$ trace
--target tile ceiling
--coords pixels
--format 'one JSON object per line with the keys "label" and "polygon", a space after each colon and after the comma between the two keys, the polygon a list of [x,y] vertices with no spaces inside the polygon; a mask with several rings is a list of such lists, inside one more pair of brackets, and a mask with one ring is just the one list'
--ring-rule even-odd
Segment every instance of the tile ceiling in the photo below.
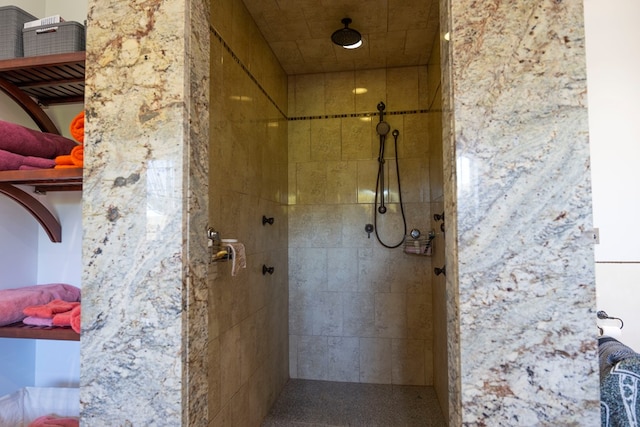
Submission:
{"label": "tile ceiling", "polygon": [[[268,42],[286,73],[290,75],[327,72],[420,65],[427,63],[438,27],[438,0],[243,0],[262,34]],[[344,27],[340,20],[346,17],[353,19],[350,27],[359,31],[363,37],[363,46],[354,50],[347,50],[333,44],[330,38],[333,32]]]}

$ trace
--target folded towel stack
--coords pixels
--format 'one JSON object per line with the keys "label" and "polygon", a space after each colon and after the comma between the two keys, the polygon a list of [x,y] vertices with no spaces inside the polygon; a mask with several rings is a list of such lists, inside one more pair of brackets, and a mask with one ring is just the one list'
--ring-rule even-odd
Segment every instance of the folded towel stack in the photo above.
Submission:
{"label": "folded towel stack", "polygon": [[80,302],[70,302],[56,299],[44,305],[28,306],[23,309],[23,313],[27,316],[23,321],[23,323],[34,326],[52,326],[71,327],[75,332],[80,333],[80,317],[81,311],[80,306]]}
{"label": "folded towel stack", "polygon": [[8,325],[14,323],[22,321],[27,316],[22,311],[29,306],[44,305],[54,300],[60,300],[70,302],[75,302],[80,301],[81,293],[79,288],[66,284],[44,284],[12,289],[6,289],[0,290],[0,326]]}
{"label": "folded towel stack", "polygon": [[57,156],[68,155],[78,144],[72,140],[59,135],[34,130],[12,123],[0,120],[0,170],[34,169],[53,168],[55,164],[54,160]]}
{"label": "folded towel stack", "polygon": [[70,132],[74,139],[80,143],[80,144],[74,147],[68,155],[62,155],[55,158],[55,168],[76,168],[83,167],[84,147],[83,148],[84,134],[84,110],[75,116],[70,125]]}

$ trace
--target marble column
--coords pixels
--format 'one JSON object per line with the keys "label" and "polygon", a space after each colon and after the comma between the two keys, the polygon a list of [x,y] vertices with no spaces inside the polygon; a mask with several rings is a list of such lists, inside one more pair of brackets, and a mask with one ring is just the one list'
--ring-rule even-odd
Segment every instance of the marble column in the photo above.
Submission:
{"label": "marble column", "polygon": [[208,172],[209,4],[204,0],[168,0],[158,1],[91,0],[89,6],[86,71],[85,167],[83,189],[83,254],[81,366],[81,424],[87,426],[181,426],[207,426],[207,264]]}
{"label": "marble column", "polygon": [[589,157],[586,99],[586,80],[582,1],[553,0],[513,1],[441,0],[441,24],[451,41],[443,40],[444,147],[446,232],[451,425],[600,425],[595,319],[595,294]]}

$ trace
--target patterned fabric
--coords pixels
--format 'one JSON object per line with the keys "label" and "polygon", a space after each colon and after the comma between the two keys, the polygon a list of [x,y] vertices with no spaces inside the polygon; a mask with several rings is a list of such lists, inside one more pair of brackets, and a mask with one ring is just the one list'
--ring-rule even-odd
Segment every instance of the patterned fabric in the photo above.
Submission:
{"label": "patterned fabric", "polygon": [[601,416],[601,423],[603,427],[640,427],[640,355],[616,340],[609,339],[604,342],[600,342],[599,349],[601,368]]}

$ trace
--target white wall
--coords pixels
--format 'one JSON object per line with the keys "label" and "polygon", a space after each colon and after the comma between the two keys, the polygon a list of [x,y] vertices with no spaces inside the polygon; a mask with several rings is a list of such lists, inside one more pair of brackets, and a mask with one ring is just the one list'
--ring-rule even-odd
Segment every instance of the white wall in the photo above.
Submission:
{"label": "white wall", "polygon": [[[30,216],[24,214],[24,210],[18,204],[6,197],[0,197],[0,253],[0,289],[6,289],[25,286],[34,283],[37,277],[37,255],[38,235],[37,230],[34,226],[35,220]],[[7,339],[0,339],[0,396],[7,394],[17,389],[34,383],[35,351],[35,343],[31,340]]]}
{"label": "white wall", "polygon": [[[51,243],[47,235],[27,212],[9,199],[0,196],[0,271],[4,272],[0,280],[0,288],[5,288],[47,283],[68,283],[80,287],[82,230],[81,223],[81,192],[53,192],[45,196],[36,196],[51,210],[62,224],[62,243]],[[46,340],[0,339],[0,396],[26,385],[45,386],[77,386],[79,381],[79,343]],[[62,15],[65,20],[84,23],[87,14],[88,0],[0,0],[0,6],[15,5],[39,18],[56,14]],[[52,106],[45,110],[64,136],[70,137],[69,126],[72,120],[84,107],[80,104]],[[20,109],[4,94],[0,92],[0,120],[11,121],[34,129],[38,128],[25,112]],[[22,187],[27,191],[31,191],[30,187]]]}
{"label": "white wall", "polygon": [[585,18],[589,109],[592,166],[594,225],[600,231],[600,244],[595,246],[597,299],[598,309],[606,311],[609,315],[622,318],[625,324],[621,341],[640,352],[640,311],[637,306],[640,296],[640,229],[636,223],[640,212],[640,60],[640,26],[636,25],[640,13],[640,3],[636,0],[584,0]]}

